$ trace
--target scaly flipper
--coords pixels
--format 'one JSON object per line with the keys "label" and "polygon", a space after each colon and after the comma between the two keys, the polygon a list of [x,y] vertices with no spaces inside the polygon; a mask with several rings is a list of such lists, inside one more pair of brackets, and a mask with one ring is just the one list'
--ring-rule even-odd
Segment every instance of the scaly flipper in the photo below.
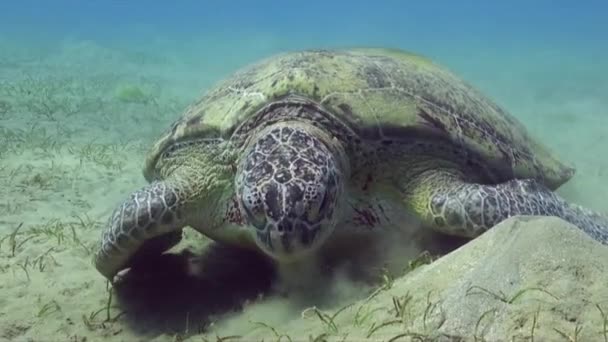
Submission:
{"label": "scaly flipper", "polygon": [[452,235],[474,238],[507,218],[519,215],[556,216],[575,225],[596,240],[604,244],[608,244],[608,218],[580,206],[567,201],[536,180],[526,179],[517,179],[494,185],[477,184],[464,181],[457,173],[446,170],[430,170],[403,186],[406,204],[425,223],[434,229]]}
{"label": "scaly flipper", "polygon": [[179,188],[167,182],[155,182],[131,194],[129,198],[114,210],[109,220],[108,227],[102,234],[101,244],[94,257],[94,264],[98,271],[107,278],[112,281],[117,272],[130,266],[135,260],[151,254],[160,254],[178,243],[181,239],[181,229],[184,225],[180,209],[182,196]]}

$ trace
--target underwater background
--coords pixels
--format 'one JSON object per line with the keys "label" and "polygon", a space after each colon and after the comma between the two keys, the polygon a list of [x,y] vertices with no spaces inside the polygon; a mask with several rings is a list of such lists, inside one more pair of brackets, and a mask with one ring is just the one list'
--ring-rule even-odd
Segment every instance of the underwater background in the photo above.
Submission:
{"label": "underwater background", "polygon": [[[137,317],[121,314],[125,307],[108,303],[109,294],[105,280],[93,269],[90,258],[110,213],[125,196],[145,183],[141,172],[146,150],[189,104],[223,77],[261,58],[289,50],[370,46],[406,49],[430,57],[481,90],[523,122],[530,132],[578,170],[574,178],[558,191],[568,199],[608,214],[608,2],[599,0],[475,1],[267,1],[196,1],[8,0],[0,2],[0,341],[119,341],[150,340],[150,332],[160,341],[201,337],[181,333],[203,329],[183,317],[194,290],[174,289],[171,284],[146,284],[146,297],[155,303],[136,303]],[[255,292],[268,286],[269,269],[248,257],[217,266],[238,273],[218,278],[214,292],[200,295],[216,304],[203,313],[207,319],[227,313],[233,302],[253,298]],[[297,310],[276,297],[253,311],[278,325]],[[224,326],[224,334],[246,335],[249,320],[235,315]],[[336,289],[345,297],[362,293],[359,284]],[[292,323],[293,336],[314,329],[303,323]],[[198,247],[207,243],[202,236],[192,233],[190,242]],[[271,329],[266,332],[273,338],[281,335]],[[184,296],[170,297],[180,290]]]}

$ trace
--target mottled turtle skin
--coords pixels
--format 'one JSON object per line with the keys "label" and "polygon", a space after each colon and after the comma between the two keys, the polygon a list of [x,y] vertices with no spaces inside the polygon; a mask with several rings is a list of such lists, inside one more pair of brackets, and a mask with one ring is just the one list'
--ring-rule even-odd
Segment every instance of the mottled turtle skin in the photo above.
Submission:
{"label": "mottled turtle skin", "polygon": [[146,160],[144,173],[149,185],[131,194],[112,214],[95,257],[95,266],[108,279],[146,255],[163,252],[180,240],[182,227],[189,226],[218,241],[260,251],[282,264],[306,258],[330,239],[338,239],[360,231],[382,232],[390,225],[398,225],[402,211],[417,218],[424,227],[447,234],[474,238],[506,218],[517,215],[537,215],[558,216],[576,225],[600,242],[607,242],[608,221],[604,217],[567,201],[552,192],[573,176],[574,169],[557,159],[549,149],[534,139],[514,117],[454,74],[422,56],[399,50],[364,48],[344,50],[309,50],[279,54],[240,70],[208,91],[183,114],[151,148]]}

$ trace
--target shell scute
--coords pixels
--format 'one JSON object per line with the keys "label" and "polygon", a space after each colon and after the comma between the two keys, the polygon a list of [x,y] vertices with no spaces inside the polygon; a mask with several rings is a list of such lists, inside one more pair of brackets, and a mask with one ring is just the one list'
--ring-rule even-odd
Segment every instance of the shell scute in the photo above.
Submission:
{"label": "shell scute", "polygon": [[364,139],[381,142],[399,139],[410,133],[447,140],[460,148],[463,156],[470,152],[480,156],[495,169],[501,169],[507,177],[534,178],[541,179],[551,187],[559,186],[573,175],[574,169],[558,160],[550,150],[532,137],[518,120],[477,90],[446,69],[421,56],[398,50],[370,48],[328,51],[322,50],[297,51],[275,55],[239,70],[209,90],[187,109],[184,113],[150,150],[146,168],[153,168],[155,158],[168,146],[183,139],[211,136],[229,139],[239,126],[249,120],[244,126],[254,127],[262,122],[251,118],[264,106],[292,93],[307,98],[324,108]]}

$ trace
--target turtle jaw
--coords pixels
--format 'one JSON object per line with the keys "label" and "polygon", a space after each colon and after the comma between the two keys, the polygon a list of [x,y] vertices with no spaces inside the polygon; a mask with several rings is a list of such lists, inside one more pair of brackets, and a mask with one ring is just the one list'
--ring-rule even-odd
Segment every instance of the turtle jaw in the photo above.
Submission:
{"label": "turtle jaw", "polygon": [[299,260],[309,255],[320,247],[333,231],[339,220],[345,174],[343,154],[333,152],[340,147],[319,129],[307,124],[291,122],[282,122],[271,125],[257,134],[246,149],[237,169],[235,184],[239,208],[248,225],[252,227],[255,242],[264,253],[279,262],[289,262]]}

